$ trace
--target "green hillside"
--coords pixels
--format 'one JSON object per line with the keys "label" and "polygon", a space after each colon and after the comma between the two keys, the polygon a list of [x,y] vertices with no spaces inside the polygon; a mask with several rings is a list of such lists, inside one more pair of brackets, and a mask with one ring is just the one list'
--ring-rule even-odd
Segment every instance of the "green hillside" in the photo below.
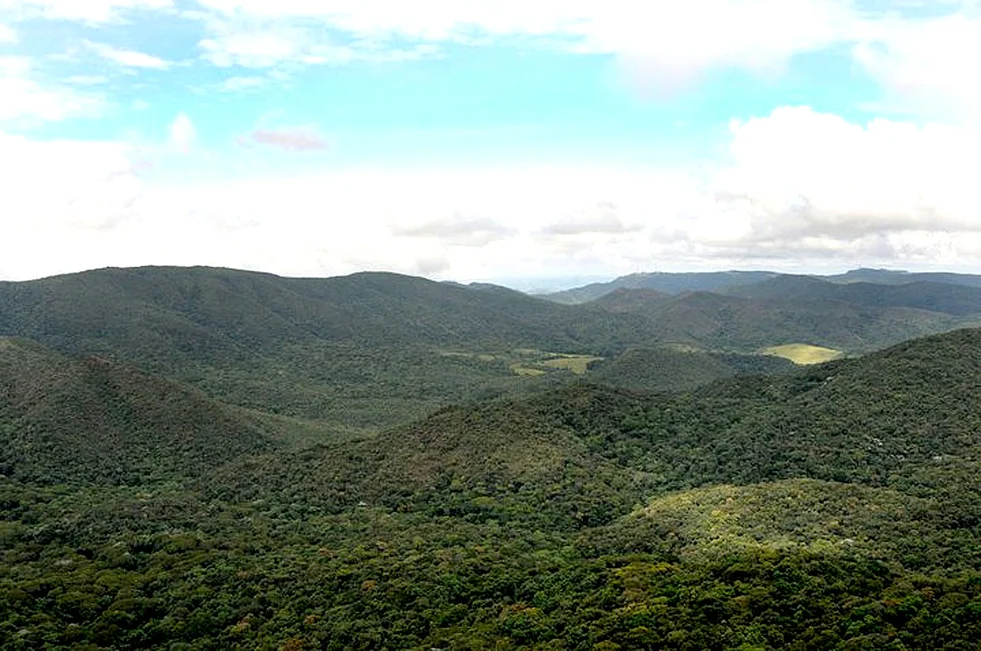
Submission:
{"label": "green hillside", "polygon": [[666,392],[687,391],[714,381],[739,375],[764,374],[787,372],[796,367],[791,361],[767,355],[761,355],[709,352],[697,349],[687,350],[669,346],[650,348],[631,348],[616,358],[597,366],[589,375],[590,382],[627,389]]}
{"label": "green hillside", "polygon": [[[649,289],[619,290],[589,305],[563,306],[499,287],[468,287],[385,273],[362,273],[340,278],[301,279],[222,269],[148,267],[132,269],[108,269],[19,283],[0,283],[0,336],[26,337],[70,355],[100,355],[199,389],[212,398],[246,408],[330,424],[339,428],[372,431],[410,421],[452,404],[534,392],[568,383],[587,369],[561,362],[561,354],[614,360],[629,349],[650,348],[662,343],[683,343],[713,350],[748,353],[788,343],[805,343],[853,353],[873,350],[907,338],[951,329],[971,319],[937,312],[832,301],[763,301],[701,292],[671,296]],[[620,386],[685,389],[696,380],[723,377],[729,373],[717,365],[715,370],[651,377],[641,382],[625,381],[603,372],[596,379]],[[698,277],[699,281],[721,282],[722,277]],[[541,352],[529,359],[526,350]]]}
{"label": "green hillside", "polygon": [[761,299],[810,302],[817,301],[840,301],[867,306],[911,308],[960,316],[981,314],[981,287],[931,281],[920,281],[897,284],[881,284],[869,282],[834,283],[813,277],[783,275],[748,286],[730,288],[725,292],[731,295]]}
{"label": "green hillside", "polygon": [[176,477],[200,476],[237,457],[274,449],[277,436],[274,429],[256,417],[248,417],[212,401],[199,393],[102,358],[70,359],[30,341],[0,337],[0,473],[16,481],[46,484],[143,484]]}
{"label": "green hillside", "polygon": [[109,270],[1,287],[3,328],[41,338],[0,337],[0,648],[7,649],[730,649],[973,649],[981,637],[981,426],[981,330],[965,329],[900,343],[885,350],[801,368],[775,357],[729,352],[772,338],[787,344],[821,334],[864,343],[960,322],[955,316],[908,308],[753,299],[702,293],[672,296],[624,290],[590,306],[558,306],[495,287],[467,288],[378,273],[318,281],[214,270]]}
{"label": "green hillside", "polygon": [[580,287],[544,295],[548,300],[563,304],[578,304],[592,301],[622,289],[635,290],[647,290],[672,295],[695,291],[704,291],[713,292],[734,286],[751,285],[776,276],[774,272],[760,271],[728,271],[722,272],[670,273],[659,272],[630,274],[605,283],[595,283]]}
{"label": "green hillside", "polygon": [[[0,479],[2,554],[0,576],[0,633],[7,649],[87,645],[120,648],[392,648],[947,649],[971,648],[981,630],[981,484],[981,414],[974,399],[981,380],[981,331],[965,330],[906,343],[863,358],[840,360],[786,374],[725,379],[684,395],[634,393],[582,384],[538,395],[448,408],[424,420],[369,437],[245,455],[182,481],[141,486],[109,485],[47,486],[26,474]],[[64,452],[38,445],[21,448],[31,467],[50,467]],[[5,351],[26,349],[54,368],[64,367],[62,359],[30,344],[10,342]],[[160,446],[149,452],[158,464],[176,451]]]}
{"label": "green hillside", "polygon": [[[633,290],[622,290],[589,304],[619,314],[630,314],[647,318],[652,328],[661,335],[661,340],[695,344],[703,347],[750,352],[776,345],[801,342],[851,352],[868,352],[908,339],[953,329],[959,325],[972,324],[976,318],[901,306],[883,306],[871,301],[826,300],[818,296],[808,298],[800,291],[787,293],[804,296],[799,300],[790,300],[785,297],[752,298],[703,292],[689,293],[669,298],[644,294],[633,295]],[[847,287],[805,278],[804,283],[816,283],[837,289]],[[786,277],[752,286],[746,290],[771,282],[783,281]]]}
{"label": "green hillside", "polygon": [[[419,418],[434,409],[457,402],[531,390],[568,381],[573,374],[558,368],[546,378],[517,377],[511,367],[522,360],[519,349],[602,355],[619,350],[628,343],[655,337],[644,319],[614,316],[599,310],[561,306],[501,288],[464,288],[396,274],[364,273],[341,278],[298,279],[224,269],[147,267],[134,269],[108,269],[21,283],[0,283],[0,335],[27,337],[69,354],[110,357],[201,389],[211,397],[250,408],[369,429]],[[476,357],[490,354],[491,363]],[[473,355],[447,355],[456,351]]]}

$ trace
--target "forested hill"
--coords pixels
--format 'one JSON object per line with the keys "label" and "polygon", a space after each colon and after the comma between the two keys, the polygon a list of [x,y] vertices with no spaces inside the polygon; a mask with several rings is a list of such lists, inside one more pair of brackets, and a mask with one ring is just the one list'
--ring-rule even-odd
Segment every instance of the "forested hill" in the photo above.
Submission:
{"label": "forested hill", "polygon": [[[644,316],[664,340],[726,350],[751,351],[779,344],[800,342],[853,353],[872,351],[904,340],[947,330],[981,321],[981,302],[974,304],[974,297],[952,297],[960,292],[979,293],[977,289],[940,285],[921,288],[914,301],[909,295],[912,291],[901,288],[880,288],[884,290],[896,290],[893,304],[876,289],[871,290],[872,298],[863,292],[864,286],[840,286],[809,278],[781,278],[738,289],[738,295],[691,291],[674,297],[643,290],[618,290],[586,305],[623,315]],[[813,286],[831,289],[827,292],[807,292]],[[911,305],[932,305],[936,310],[917,308]],[[776,287],[786,287],[786,291],[769,291]]]}
{"label": "forested hill", "polygon": [[642,320],[613,320],[600,311],[562,306],[504,289],[475,289],[389,273],[363,273],[324,279],[287,278],[261,273],[209,268],[146,267],[129,269],[106,269],[19,283],[0,283],[0,333],[33,338],[56,348],[81,353],[121,353],[129,357],[155,359],[181,354],[197,360],[248,354],[286,344],[316,341],[347,342],[374,347],[410,346],[420,344],[469,347],[524,346],[587,352],[646,336]]}
{"label": "forested hill", "polygon": [[277,439],[268,424],[212,401],[200,393],[103,358],[71,359],[28,340],[0,338],[0,474],[16,481],[46,484],[99,485],[140,485],[167,479],[194,477],[213,470],[240,456],[272,450]]}
{"label": "forested hill", "polygon": [[[369,437],[325,439],[300,449],[276,447],[266,433],[195,393],[100,359],[72,360],[23,340],[3,340],[0,427],[10,476],[0,476],[0,642],[2,648],[539,649],[798,649],[973,649],[981,637],[981,417],[976,398],[981,381],[981,330],[963,330],[904,343],[862,358],[845,359],[780,375],[730,378],[678,396],[618,390],[582,383],[529,396],[462,404]],[[116,467],[127,470],[108,483],[88,471]]]}
{"label": "forested hill", "polygon": [[886,285],[867,282],[856,282],[840,284],[805,276],[781,276],[752,285],[727,289],[729,295],[760,299],[772,299],[786,301],[814,302],[838,301],[865,306],[912,308],[960,316],[981,313],[981,287],[935,282],[922,281],[893,285]]}
{"label": "forested hill", "polygon": [[760,271],[728,271],[724,272],[665,273],[660,272],[631,274],[603,283],[595,283],[580,287],[544,295],[549,300],[564,304],[578,304],[591,301],[621,289],[639,289],[650,290],[673,295],[693,291],[716,291],[735,286],[750,285],[776,276],[776,272]]}
{"label": "forested hill", "polygon": [[[404,423],[447,405],[509,395],[520,395],[566,384],[581,373],[618,386],[680,390],[714,378],[772,368],[747,358],[677,357],[658,347],[679,343],[710,355],[765,352],[769,347],[792,344],[828,347],[831,354],[852,354],[974,322],[972,295],[948,292],[945,285],[929,285],[920,303],[955,311],[948,313],[892,305],[898,302],[795,301],[747,298],[700,292],[671,296],[652,290],[621,290],[589,305],[564,306],[491,285],[468,287],[388,273],[363,273],[324,279],[285,278],[268,274],[213,268],[148,267],[129,269],[107,269],[18,283],[0,283],[0,335],[30,338],[69,356],[99,355],[195,388],[214,399],[239,406],[366,431]],[[772,274],[722,274],[691,281],[710,284],[738,278],[768,288]],[[691,365],[691,372],[673,373],[676,363]],[[630,377],[609,375],[616,368],[625,369]],[[655,364],[643,369],[637,362],[644,357]]]}
{"label": "forested hill", "polygon": [[[949,489],[947,482],[973,482],[972,472],[981,468],[981,416],[973,396],[981,381],[981,330],[964,330],[903,344],[863,358],[828,363],[791,374],[729,379],[678,397],[628,392],[583,384],[521,400],[498,401],[451,408],[418,423],[384,432],[376,438],[301,452],[295,458],[281,457],[269,466],[234,467],[223,479],[208,484],[244,499],[284,490],[324,499],[324,508],[346,508],[360,501],[396,508],[403,503],[450,512],[509,518],[550,518],[549,525],[566,527],[606,521],[647,496],[710,484],[752,484],[797,477],[917,491]],[[334,486],[322,486],[319,478],[326,475],[338,480]],[[972,518],[981,517],[981,505],[971,506]]]}
{"label": "forested hill", "polygon": [[526,372],[529,364],[554,358],[555,353],[612,356],[629,344],[657,339],[650,322],[636,315],[614,315],[594,308],[562,306],[502,288],[468,288],[390,273],[361,273],[338,278],[300,279],[227,269],[147,267],[131,269],[107,269],[18,283],[0,283],[0,336],[26,337],[70,355],[101,355],[195,387],[213,398],[244,407],[329,422],[348,428],[371,429],[411,420],[447,404],[564,383],[574,376],[559,366],[540,365]]}

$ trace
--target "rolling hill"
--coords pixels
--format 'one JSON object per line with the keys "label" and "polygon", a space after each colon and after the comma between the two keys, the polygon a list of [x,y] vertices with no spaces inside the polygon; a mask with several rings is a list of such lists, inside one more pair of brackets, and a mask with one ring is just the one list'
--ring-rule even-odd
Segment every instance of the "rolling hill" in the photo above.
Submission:
{"label": "rolling hill", "polygon": [[[650,348],[667,342],[746,353],[781,344],[806,343],[854,353],[871,350],[911,337],[955,328],[970,318],[934,312],[832,301],[807,304],[753,300],[700,292],[672,296],[655,290],[620,290],[587,305],[565,306],[494,286],[467,287],[386,273],[363,273],[339,278],[301,279],[224,269],[150,267],[131,269],[107,269],[19,283],[0,283],[0,335],[29,338],[69,355],[99,355],[196,388],[215,399],[246,408],[327,422],[342,428],[371,431],[416,419],[447,405],[542,390],[571,381],[575,376],[567,365],[549,362],[559,354],[615,359],[629,349]],[[665,388],[677,377],[676,389],[690,387],[693,378],[709,378],[725,372],[657,375],[655,365],[642,386]],[[685,275],[691,283],[756,282],[773,274]],[[672,290],[685,278],[655,274]],[[944,300],[967,310],[967,298],[951,296]]]}
{"label": "rolling hill", "polygon": [[[981,459],[981,416],[971,398],[981,378],[981,330],[963,330],[901,345],[863,358],[836,361],[787,374],[723,380],[678,397],[638,393],[582,384],[522,400],[495,401],[451,408],[410,426],[388,430],[371,439],[301,451],[292,460],[277,456],[273,467],[233,468],[222,480],[209,483],[243,499],[285,490],[312,495],[337,490],[323,504],[341,510],[362,501],[395,509],[401,504],[489,517],[549,518],[552,526],[574,526],[579,518],[594,524],[626,511],[641,497],[713,484],[743,485],[796,478],[891,488],[917,494],[948,490],[947,481],[965,482],[978,491],[972,473]],[[979,507],[957,500],[975,518],[981,515]],[[252,481],[255,476],[279,482],[267,487]],[[325,475],[336,478],[328,487],[318,484]]]}
{"label": "rolling hill", "polygon": [[267,422],[219,404],[194,391],[103,358],[71,359],[28,340],[0,337],[0,474],[17,481],[45,484],[140,485],[160,480],[198,476],[213,470],[238,457],[268,451],[277,447],[277,434]]}
{"label": "rolling hill", "polygon": [[592,301],[620,289],[645,289],[667,294],[676,294],[695,291],[716,291],[733,286],[750,285],[777,276],[775,272],[759,271],[729,271],[721,272],[668,273],[664,272],[638,273],[620,277],[605,283],[595,283],[581,287],[543,295],[548,300],[563,304],[578,304]]}
{"label": "rolling hill", "polygon": [[[806,277],[794,278],[783,276],[738,290],[749,294],[759,290],[761,297],[736,296],[705,292],[693,292],[670,297],[633,290],[620,290],[587,304],[619,314],[627,313],[645,317],[663,341],[692,344],[706,348],[751,352],[779,344],[802,343],[823,346],[852,353],[867,352],[911,338],[939,332],[974,323],[976,316],[972,317],[904,306],[880,305],[873,301],[860,300],[861,285],[840,286]],[[837,300],[804,293],[813,285],[833,292],[854,291],[855,300]],[[950,286],[939,285],[935,302],[940,302]],[[765,293],[763,288],[773,286],[786,287],[786,291]]]}
{"label": "rolling hill", "polygon": [[884,286],[924,283],[951,285],[962,287],[981,288],[981,275],[940,272],[912,272],[893,270],[860,268],[843,273],[823,276],[814,274],[800,275],[761,271],[743,271],[688,273],[637,273],[620,277],[608,282],[596,283],[548,294],[542,294],[543,298],[565,304],[578,304],[593,301],[621,289],[648,289],[674,295],[689,292],[703,291],[753,296],[752,286],[769,281],[779,281],[783,278],[796,279],[809,279],[835,284],[863,283]]}
{"label": "rolling hill", "polygon": [[[92,646],[123,648],[385,648],[754,649],[971,649],[981,633],[981,473],[981,415],[974,400],[981,381],[981,330],[961,330],[903,343],[880,352],[779,374],[727,378],[679,395],[627,391],[581,383],[534,395],[462,404],[371,436],[327,441],[302,449],[277,449],[256,437],[245,450],[202,456],[207,462],[164,483],[130,486],[79,473],[70,487],[45,483],[74,447],[40,436],[18,447],[17,468],[44,469],[0,478],[0,637],[9,648]],[[71,361],[29,342],[5,340],[5,423],[39,423],[57,434],[80,418],[95,418],[79,436],[109,456],[108,466],[82,454],[78,468],[111,469],[137,455],[170,469],[186,464],[183,429],[219,421],[201,441],[228,441],[226,430],[242,430],[222,409],[194,393],[101,360]],[[152,446],[127,404],[161,422]]]}
{"label": "rolling hill", "polygon": [[780,276],[749,286],[733,288],[725,291],[730,295],[767,300],[810,302],[838,301],[867,306],[910,308],[960,316],[981,314],[981,287],[922,281],[887,285],[864,282],[834,283],[806,276]]}
{"label": "rolling hill", "polygon": [[69,355],[101,355],[201,389],[211,397],[246,407],[333,422],[350,427],[371,428],[403,422],[453,402],[528,390],[571,378],[571,372],[550,368],[548,378],[520,377],[512,369],[525,359],[514,350],[538,350],[543,359],[551,352],[603,355],[615,353],[630,343],[655,339],[646,320],[630,315],[615,317],[599,309],[558,305],[503,288],[466,288],[396,274],[364,273],[339,278],[299,279],[225,269],[148,267],[133,269],[107,269],[20,283],[0,283],[0,335],[30,338]]}

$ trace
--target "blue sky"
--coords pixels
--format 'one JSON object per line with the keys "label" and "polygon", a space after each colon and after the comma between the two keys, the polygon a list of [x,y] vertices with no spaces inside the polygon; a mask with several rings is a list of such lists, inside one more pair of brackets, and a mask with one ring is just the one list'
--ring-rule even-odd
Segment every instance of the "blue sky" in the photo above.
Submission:
{"label": "blue sky", "polygon": [[981,207],[969,169],[977,169],[981,88],[971,64],[981,56],[981,14],[975,2],[850,2],[846,0],[694,0],[684,3],[421,0],[411,3],[376,0],[0,0],[0,171],[9,189],[0,196],[0,278],[26,278],[109,265],[210,264],[318,276],[376,268],[459,280],[492,280],[539,287],[639,271],[763,267],[796,271],[833,271],[860,265],[981,271]]}

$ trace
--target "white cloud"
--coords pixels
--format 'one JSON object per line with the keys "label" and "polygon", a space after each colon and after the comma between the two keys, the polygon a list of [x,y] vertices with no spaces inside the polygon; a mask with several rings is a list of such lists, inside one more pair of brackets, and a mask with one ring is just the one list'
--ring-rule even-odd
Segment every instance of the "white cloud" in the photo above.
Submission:
{"label": "white cloud", "polygon": [[170,142],[177,150],[183,153],[189,152],[196,138],[196,131],[192,121],[186,113],[180,112],[170,126]]}
{"label": "white cloud", "polygon": [[[704,171],[572,164],[506,165],[447,168],[334,168],[215,181],[188,174],[190,181],[140,181],[136,154],[122,145],[107,143],[36,143],[8,136],[0,142],[0,171],[16,192],[0,197],[0,218],[11,237],[0,241],[0,259],[20,277],[111,264],[214,264],[300,275],[329,275],[370,268],[464,279],[574,275],[614,275],[638,270],[766,266],[787,269],[876,265],[976,269],[981,255],[981,197],[972,172],[981,166],[981,130],[878,120],[859,125],[805,108],[792,107],[731,125],[729,161]],[[193,125],[185,115],[174,122],[174,142],[193,143]],[[590,231],[576,235],[562,223]]]}
{"label": "white cloud", "polygon": [[51,19],[74,20],[95,23],[107,23],[117,21],[128,13],[139,10],[159,10],[173,7],[173,0],[3,0],[0,7],[17,18],[41,17]]}
{"label": "white cloud", "polygon": [[261,88],[269,82],[268,78],[255,76],[235,76],[227,79],[220,84],[219,89],[230,92],[236,92],[254,90]]}
{"label": "white cloud", "polygon": [[301,57],[307,46],[307,37],[298,31],[263,29],[263,30],[220,33],[199,42],[199,46],[203,51],[203,57],[218,67],[240,66],[254,68],[272,67],[283,61],[292,61]]}
{"label": "white cloud", "polygon": [[105,44],[88,41],[83,41],[86,47],[105,59],[128,68],[141,68],[161,70],[169,68],[171,64],[167,61],[158,57],[137,51],[117,48]]}
{"label": "white cloud", "polygon": [[924,114],[955,119],[981,120],[981,84],[977,83],[976,61],[981,60],[981,15],[976,11],[964,11],[939,17],[917,20],[885,20],[869,26],[865,39],[854,47],[854,59],[870,74],[883,85],[890,94],[889,102],[908,106]]}
{"label": "white cloud", "polygon": [[203,58],[220,67],[272,68],[285,64],[320,65],[342,65],[357,61],[394,62],[411,60],[438,55],[438,48],[428,44],[417,44],[410,47],[382,47],[376,43],[361,41],[348,44],[338,44],[323,35],[323,30],[304,25],[280,22],[264,23],[247,22],[243,23],[208,20],[210,36],[198,42]]}
{"label": "white cloud", "polygon": [[0,22],[0,44],[16,44],[18,41],[18,35],[12,28]]}
{"label": "white cloud", "polygon": [[26,57],[10,56],[0,56],[0,95],[3,99],[0,103],[0,124],[14,122],[30,126],[39,122],[52,122],[61,121],[71,117],[96,115],[102,110],[103,102],[100,98],[81,94],[69,86],[43,83],[35,80],[32,75],[33,71],[30,59]]}
{"label": "white cloud", "polygon": [[981,163],[981,130],[938,125],[919,127],[914,124],[877,119],[865,125],[851,124],[836,116],[817,113],[804,107],[777,109],[769,117],[733,123],[731,150],[735,164],[720,176],[721,205],[738,210],[751,237],[757,240],[818,236],[844,241],[872,232],[930,230],[959,231],[981,229],[981,196],[974,190],[973,172]]}
{"label": "white cloud", "polygon": [[542,232],[548,235],[586,235],[591,237],[610,234],[614,235],[641,229],[637,224],[626,225],[621,219],[616,205],[608,201],[603,201],[594,206],[580,211],[561,220],[546,226]]}
{"label": "white cloud", "polygon": [[61,262],[58,251],[47,250],[43,242],[43,233],[54,235],[54,240],[70,240],[77,231],[101,230],[109,228],[126,218],[141,191],[141,185],[126,145],[100,142],[58,141],[39,142],[0,132],[0,178],[4,179],[4,191],[0,196],[0,220],[4,233],[1,257],[19,261],[18,268],[49,272]]}
{"label": "white cloud", "polygon": [[827,47],[849,37],[859,18],[848,0],[692,0],[680,3],[637,4],[634,0],[536,0],[500,0],[494,3],[427,0],[407,3],[396,0],[338,0],[322,3],[299,0],[199,0],[213,36],[201,42],[206,57],[223,66],[231,63],[259,67],[300,60],[297,55],[317,46],[326,52],[312,55],[314,61],[342,62],[359,58],[415,58],[435,55],[439,43],[478,44],[520,39],[522,43],[571,51],[618,55],[642,81],[676,85],[714,67],[737,67],[769,72],[781,68],[794,55]]}

